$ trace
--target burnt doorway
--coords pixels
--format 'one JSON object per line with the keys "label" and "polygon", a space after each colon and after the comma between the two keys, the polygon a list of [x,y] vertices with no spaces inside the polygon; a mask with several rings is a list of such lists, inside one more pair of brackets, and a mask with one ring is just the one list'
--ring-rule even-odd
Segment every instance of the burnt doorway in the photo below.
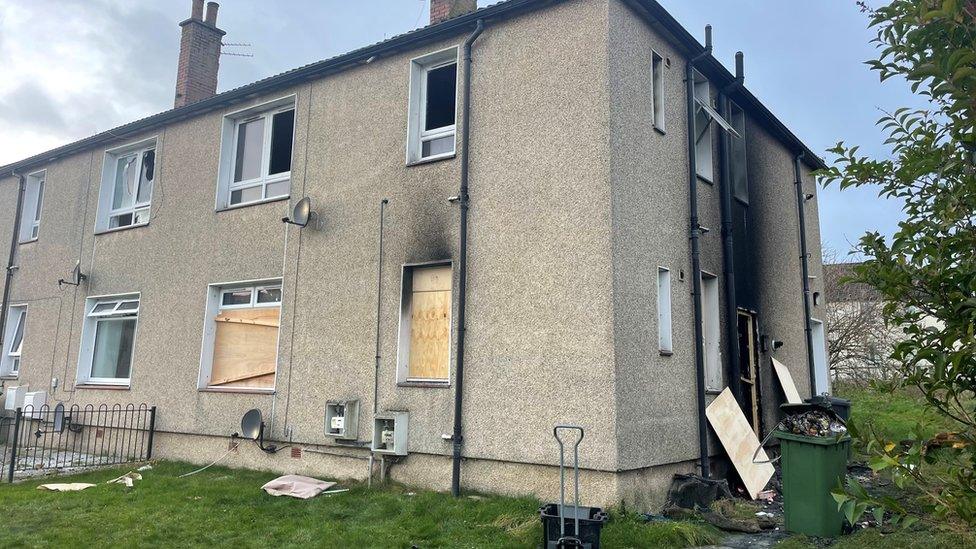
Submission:
{"label": "burnt doorway", "polygon": [[757,436],[761,434],[761,421],[758,370],[758,353],[756,331],[756,317],[754,313],[740,308],[737,312],[737,331],[739,355],[738,360],[741,377],[743,399],[741,403],[744,413]]}

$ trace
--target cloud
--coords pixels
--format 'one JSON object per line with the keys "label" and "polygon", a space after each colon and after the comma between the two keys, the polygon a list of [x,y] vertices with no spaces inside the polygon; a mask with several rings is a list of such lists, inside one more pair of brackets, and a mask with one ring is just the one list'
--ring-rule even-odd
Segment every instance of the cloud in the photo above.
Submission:
{"label": "cloud", "polygon": [[34,82],[22,82],[14,89],[0,97],[0,122],[7,127],[18,127],[30,125],[36,130],[43,131],[61,132],[67,129],[68,125],[57,102],[48,94],[46,90]]}

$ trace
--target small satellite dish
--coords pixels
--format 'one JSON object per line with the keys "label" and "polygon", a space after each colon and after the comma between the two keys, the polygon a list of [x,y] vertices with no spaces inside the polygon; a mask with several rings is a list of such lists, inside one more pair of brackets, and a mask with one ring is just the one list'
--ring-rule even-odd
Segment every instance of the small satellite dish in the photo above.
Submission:
{"label": "small satellite dish", "polygon": [[303,228],[308,225],[314,213],[311,209],[311,202],[309,197],[304,197],[296,204],[291,217],[286,217],[281,220],[285,223],[292,224]]}
{"label": "small satellite dish", "polygon": [[261,411],[258,409],[252,409],[244,414],[241,423],[241,434],[243,438],[254,440],[261,450],[270,453],[275,453],[279,449],[274,445],[265,446],[263,439],[264,424]]}
{"label": "small satellite dish", "polygon": [[72,272],[70,280],[61,279],[60,278],[58,282],[59,286],[66,285],[79,286],[83,281],[87,280],[88,276],[81,272],[81,265],[79,259],[76,264]]}

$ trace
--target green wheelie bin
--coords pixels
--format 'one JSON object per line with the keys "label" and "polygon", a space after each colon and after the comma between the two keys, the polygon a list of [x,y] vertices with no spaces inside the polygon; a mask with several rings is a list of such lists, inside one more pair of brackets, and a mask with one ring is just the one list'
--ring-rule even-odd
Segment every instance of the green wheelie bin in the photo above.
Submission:
{"label": "green wheelie bin", "polygon": [[821,538],[836,538],[842,533],[844,518],[830,492],[845,478],[850,445],[849,435],[824,437],[798,435],[778,430],[773,433],[780,441],[782,481],[784,503],[785,527],[787,531]]}

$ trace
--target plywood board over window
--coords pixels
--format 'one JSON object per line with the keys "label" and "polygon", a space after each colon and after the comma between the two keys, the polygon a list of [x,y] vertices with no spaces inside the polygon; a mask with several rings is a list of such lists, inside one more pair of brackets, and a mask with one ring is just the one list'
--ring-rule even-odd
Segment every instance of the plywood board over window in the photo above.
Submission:
{"label": "plywood board over window", "polygon": [[274,389],[280,317],[281,287],[275,284],[253,286],[212,287],[210,311],[212,322],[209,333],[212,339],[205,332],[204,353],[208,354],[206,345],[212,345],[212,354],[204,357],[202,372],[204,386],[223,389]]}
{"label": "plywood board over window", "polygon": [[409,324],[409,329],[405,333],[408,337],[405,347],[407,363],[406,375],[408,381],[447,381],[449,377],[452,288],[452,270],[450,265],[439,265],[427,267],[413,267],[405,270],[405,278],[410,280],[409,292],[404,292],[405,306],[401,314]]}

